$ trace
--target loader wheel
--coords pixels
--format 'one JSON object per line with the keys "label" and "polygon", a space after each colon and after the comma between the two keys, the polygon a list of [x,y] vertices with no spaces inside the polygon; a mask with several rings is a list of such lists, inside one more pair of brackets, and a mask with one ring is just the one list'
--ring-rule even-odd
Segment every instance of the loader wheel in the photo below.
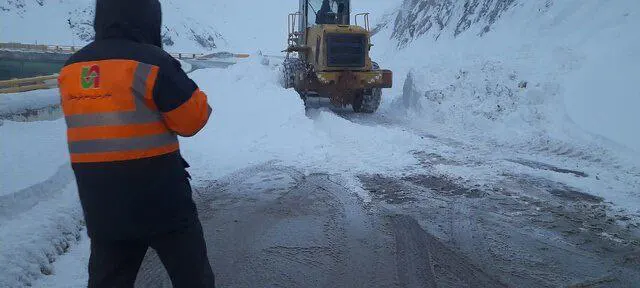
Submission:
{"label": "loader wheel", "polygon": [[304,63],[302,60],[295,58],[286,58],[281,69],[281,84],[285,89],[294,88],[295,84],[295,77],[298,72],[304,69]]}
{"label": "loader wheel", "polygon": [[[380,88],[364,89],[363,92],[356,96],[352,105],[354,112],[359,113],[372,113],[376,112],[379,107],[381,101],[382,93],[382,89]],[[379,70],[380,68],[378,62],[372,62],[373,70]]]}
{"label": "loader wheel", "polygon": [[382,91],[380,88],[373,88],[371,89],[366,89],[364,90],[356,96],[352,105],[354,112],[359,113],[372,113],[376,112],[379,107],[381,101]]}
{"label": "loader wheel", "polygon": [[297,58],[286,58],[283,63],[280,72],[280,81],[282,85],[285,89],[294,88],[295,86],[296,80],[295,80],[298,73],[303,72],[309,71],[308,64],[301,60]]}

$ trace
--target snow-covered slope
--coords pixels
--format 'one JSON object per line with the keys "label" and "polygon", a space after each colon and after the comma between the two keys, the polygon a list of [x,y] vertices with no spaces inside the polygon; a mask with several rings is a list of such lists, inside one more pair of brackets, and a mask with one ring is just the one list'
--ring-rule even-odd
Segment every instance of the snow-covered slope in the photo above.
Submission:
{"label": "snow-covered slope", "polygon": [[[253,53],[259,51],[271,54],[278,53],[286,47],[287,27],[287,15],[298,8],[297,0],[263,1],[248,0],[224,1],[192,0],[188,1],[170,0],[161,0],[163,12],[163,37],[165,49],[175,52],[205,52],[211,50],[231,50],[238,53]],[[94,36],[92,26],[95,0],[40,0],[36,1],[16,0],[9,0],[0,3],[0,42],[16,42],[82,46]]]}
{"label": "snow-covered slope", "polygon": [[[36,1],[10,0],[0,4],[0,42],[6,42],[37,43],[53,45],[71,45],[82,46],[93,38],[93,29],[94,1],[84,0],[40,0]],[[164,14],[163,21],[163,42],[167,50],[185,52],[211,50],[217,48],[224,48],[228,44],[220,32],[214,28],[211,18],[214,5],[212,1],[196,0],[190,1],[162,0]]]}
{"label": "snow-covered slope", "polygon": [[[584,146],[588,151],[595,146],[617,151],[625,149],[609,141],[580,131],[584,130],[607,138],[628,148],[640,151],[640,134],[636,132],[640,117],[636,111],[640,104],[640,93],[632,79],[640,70],[640,39],[636,31],[640,24],[640,2],[629,0],[615,1],[503,1],[487,0],[479,1],[442,1],[406,0],[394,14],[380,23],[382,27],[374,39],[378,45],[373,54],[396,73],[396,86],[391,98],[397,98],[401,95],[414,99],[413,107],[420,103],[419,114],[425,125],[447,125],[462,135],[474,130],[480,135],[490,130],[508,142],[516,134],[521,141],[565,140]],[[411,86],[415,86],[415,93],[402,91],[404,81],[411,70],[414,75]]]}

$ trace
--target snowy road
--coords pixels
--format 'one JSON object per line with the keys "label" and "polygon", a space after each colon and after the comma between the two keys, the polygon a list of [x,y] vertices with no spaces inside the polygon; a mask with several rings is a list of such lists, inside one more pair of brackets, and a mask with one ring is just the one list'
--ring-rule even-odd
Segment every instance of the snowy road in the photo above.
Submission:
{"label": "snowy road", "polygon": [[[363,204],[360,199],[341,183],[341,176],[322,174],[305,175],[293,169],[266,164],[245,170],[200,190],[200,194],[213,195],[211,199],[200,198],[203,223],[220,287],[255,287],[258,282],[261,287],[461,287],[457,284],[487,287],[500,287],[505,286],[475,267],[420,228],[419,224],[411,217],[392,213],[376,204],[371,205]],[[145,263],[138,282],[138,287],[172,287],[157,258],[151,255]]]}
{"label": "snowy road", "polygon": [[[210,124],[195,138],[181,139],[182,150],[190,165],[211,258],[221,287],[307,287],[555,287],[573,285],[577,287],[631,287],[640,282],[640,178],[639,169],[611,152],[598,150],[579,141],[500,141],[462,129],[450,129],[396,112],[393,103],[386,103],[380,113],[369,115],[354,114],[344,109],[329,110],[320,103],[317,109],[305,110],[296,94],[278,86],[274,68],[248,62],[225,70],[205,70],[193,72],[194,77],[210,95],[214,111]],[[82,230],[82,216],[67,162],[63,119],[53,121],[17,122],[6,120],[0,127],[0,132],[15,137],[2,139],[3,183],[0,200],[0,234],[3,244],[0,254],[0,286],[15,287],[85,287],[89,244]],[[138,287],[159,287],[170,285],[161,265],[151,252],[140,273]]]}
{"label": "snowy road", "polygon": [[[489,143],[471,143],[461,139],[430,134],[440,132],[414,126],[384,113],[373,115],[355,114],[343,109],[331,109],[335,116],[363,129],[400,130],[422,140],[423,146],[409,152],[419,163],[399,169],[399,173],[339,173],[266,164],[243,170],[219,181],[201,185],[198,200],[216,272],[222,287],[254,287],[256,282],[271,287],[631,287],[640,282],[640,232],[638,215],[577,187],[613,186],[607,191],[636,193],[637,170],[624,167],[612,168],[612,162],[564,143],[565,147],[500,147],[499,152]],[[139,287],[170,286],[159,260],[151,252],[140,275]],[[318,125],[324,125],[327,110],[322,102],[305,114]],[[608,174],[617,172],[629,175],[610,179]],[[637,198],[626,196],[632,209]]]}
{"label": "snowy road", "polygon": [[[246,169],[196,190],[211,259],[221,287],[255,287],[257,282],[262,287],[553,287],[599,283],[600,287],[631,287],[640,280],[637,238],[618,228],[609,217],[602,217],[606,209],[599,199],[555,186],[557,197],[531,203],[531,199],[516,197],[517,192],[493,191],[463,187],[448,179],[427,175],[409,175],[400,179],[380,175],[360,175],[359,179],[375,199],[367,204],[346,184],[350,180],[337,175],[319,173],[306,176],[293,168],[266,164]],[[155,253],[150,252],[139,275],[138,287],[172,287]],[[540,179],[518,179],[530,181],[531,189],[553,184]]]}
{"label": "snowy road", "polygon": [[[636,79],[639,74],[640,42],[636,36],[640,21],[640,1],[566,1],[483,0],[475,1],[353,0],[357,12],[372,12],[373,44],[371,58],[394,73],[394,88],[385,89],[380,111],[373,115],[357,115],[346,109],[328,109],[321,104],[306,112],[296,92],[280,88],[276,62],[251,57],[225,69],[202,69],[189,74],[208,95],[214,111],[210,123],[197,137],[181,139],[181,150],[189,163],[214,268],[221,287],[636,287],[640,281],[640,139],[637,132],[639,98]],[[0,96],[0,287],[86,288],[90,241],[86,237],[83,217],[69,164],[65,132],[56,89]],[[297,4],[273,5],[272,1],[164,1],[167,24],[163,32],[176,50],[199,51],[213,42],[221,50],[275,54],[283,48],[287,30],[282,20]],[[85,3],[11,1],[0,12],[15,35],[3,34],[3,42],[82,42],[90,36],[92,14]],[[139,287],[161,287],[169,285],[164,271],[151,251],[140,273]],[[39,24],[43,18],[53,25],[43,34]],[[249,18],[260,25],[247,25]]]}

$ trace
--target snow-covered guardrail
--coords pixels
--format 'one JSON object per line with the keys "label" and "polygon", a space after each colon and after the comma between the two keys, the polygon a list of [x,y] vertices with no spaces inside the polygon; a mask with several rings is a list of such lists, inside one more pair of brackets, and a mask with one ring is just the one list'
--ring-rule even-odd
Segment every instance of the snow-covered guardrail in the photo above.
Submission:
{"label": "snow-covered guardrail", "polygon": [[30,51],[51,52],[66,53],[71,54],[79,50],[81,47],[61,45],[55,45],[33,44],[11,43],[0,43],[0,49],[13,50]]}
{"label": "snow-covered guardrail", "polygon": [[[61,45],[30,44],[16,43],[0,43],[0,49],[7,50],[12,50],[32,52],[45,52],[65,54],[72,54],[81,49],[82,47],[77,46]],[[171,52],[170,55],[178,59],[196,59],[208,56],[202,53],[175,53]],[[237,58],[243,58],[248,57],[248,54],[233,54]]]}
{"label": "snow-covered guardrail", "polygon": [[15,93],[24,92],[43,89],[48,89],[57,87],[57,82],[58,74],[54,74],[52,75],[35,77],[9,80],[0,81],[0,94]]}

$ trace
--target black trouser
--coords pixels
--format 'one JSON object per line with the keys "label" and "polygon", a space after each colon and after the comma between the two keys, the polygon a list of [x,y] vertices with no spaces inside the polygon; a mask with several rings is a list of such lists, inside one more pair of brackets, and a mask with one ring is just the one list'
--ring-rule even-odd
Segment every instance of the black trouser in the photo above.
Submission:
{"label": "black trouser", "polygon": [[91,254],[89,264],[89,288],[120,287],[133,287],[141,264],[149,247],[155,250],[167,271],[174,287],[187,287],[192,288],[207,287],[214,287],[214,275],[207,256],[206,246],[201,226],[199,222],[189,228],[140,240],[118,241],[103,241],[92,239],[91,244]]}

